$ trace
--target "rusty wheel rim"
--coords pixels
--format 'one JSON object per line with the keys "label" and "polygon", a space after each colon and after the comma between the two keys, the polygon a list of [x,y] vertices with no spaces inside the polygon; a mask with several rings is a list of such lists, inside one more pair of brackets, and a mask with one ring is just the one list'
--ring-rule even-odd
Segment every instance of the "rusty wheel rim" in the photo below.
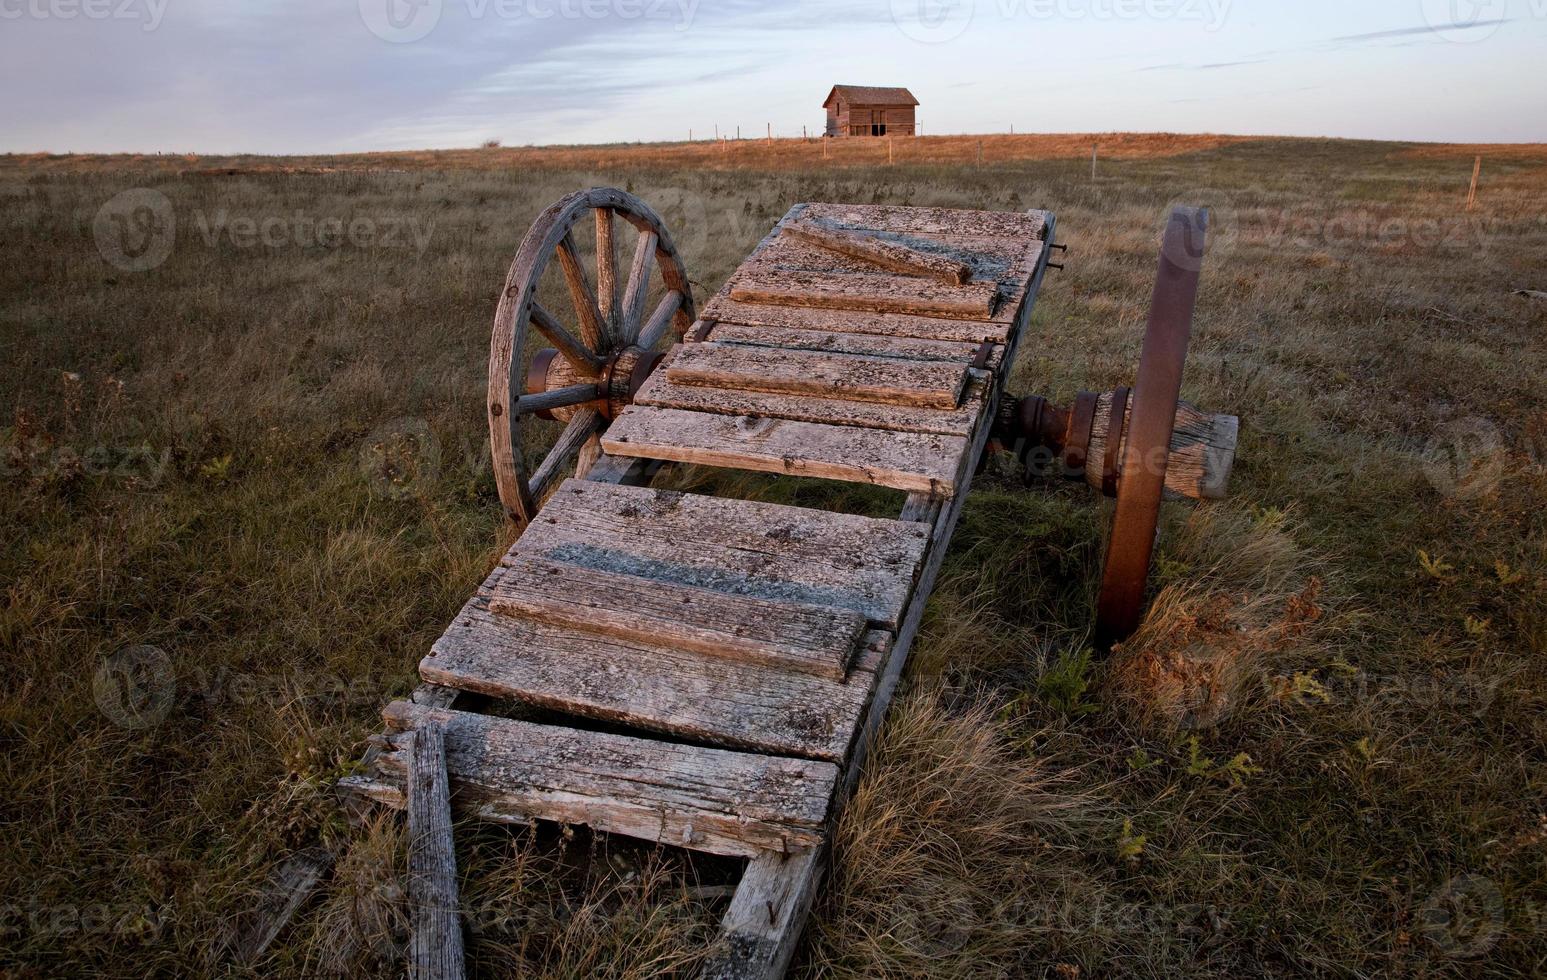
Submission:
{"label": "rusty wheel rim", "polygon": [[[501,293],[492,331],[487,406],[494,471],[500,498],[508,517],[520,527],[530,521],[548,493],[571,472],[571,467],[633,391],[640,355],[669,337],[680,339],[696,318],[691,289],[683,263],[661,217],[640,199],[613,188],[593,188],[564,197],[539,215],[520,244]],[[568,423],[540,464],[529,467],[522,452],[532,443],[529,421],[547,416]],[[567,289],[568,309],[550,309],[538,300],[539,285],[555,260]],[[597,256],[589,269],[576,246],[575,231],[589,216],[594,223]],[[631,264],[619,265],[619,227],[632,227],[636,234]],[[663,295],[652,311],[646,308],[655,271],[664,285]],[[532,355],[528,342],[534,329],[553,349]],[[630,366],[623,386],[616,383],[614,368],[625,362]],[[566,383],[555,389],[549,382],[558,364]]]}
{"label": "rusty wheel rim", "polygon": [[1167,464],[1205,248],[1208,216],[1206,209],[1178,207],[1169,216],[1129,417],[1096,614],[1096,641],[1104,648],[1131,637],[1143,618],[1145,594],[1156,537]]}

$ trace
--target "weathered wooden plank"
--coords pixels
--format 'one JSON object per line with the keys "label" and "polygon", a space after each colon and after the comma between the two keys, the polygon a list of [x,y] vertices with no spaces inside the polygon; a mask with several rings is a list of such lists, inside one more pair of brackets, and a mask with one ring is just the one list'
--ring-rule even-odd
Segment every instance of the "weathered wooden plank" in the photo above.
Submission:
{"label": "weathered wooden plank", "polygon": [[725,389],[673,383],[665,371],[656,371],[635,397],[635,404],[734,416],[763,417],[902,432],[934,433],[943,435],[966,436],[983,407],[985,384],[977,379],[971,379],[961,407],[946,411],[933,409],[849,401],[840,399]]}
{"label": "weathered wooden plank", "polygon": [[[539,518],[526,528],[505,563],[520,555],[531,555],[770,600],[795,602],[857,611],[876,624],[891,628],[901,615],[929,538],[929,530],[912,524],[760,502],[716,498],[670,491],[569,480],[553,495]],[[615,467],[623,457],[607,455],[599,467],[611,460]]]}
{"label": "weathered wooden plank", "polygon": [[931,315],[959,319],[988,320],[993,316],[999,288],[995,283],[972,283],[956,286],[946,286],[930,280],[883,274],[868,275],[838,274],[800,270],[750,270],[735,276],[730,297],[736,301],[816,308]]}
{"label": "weathered wooden plank", "polygon": [[967,365],[959,362],[915,361],[831,352],[723,344],[710,342],[682,346],[665,372],[672,382],[722,388],[802,395],[949,410],[958,407],[968,379]]}
{"label": "weathered wooden plank", "polygon": [[[409,971],[410,980],[458,980],[465,975],[446,754],[442,719],[433,716],[421,718],[415,730],[407,734],[408,760],[406,778],[409,840],[408,885],[411,920]],[[412,709],[410,702],[399,702]]]}
{"label": "weathered wooden plank", "polygon": [[[1223,499],[1228,496],[1228,486],[1234,460],[1240,422],[1235,416],[1207,414],[1187,402],[1179,402],[1166,464],[1165,491],[1168,498]],[[1107,439],[1114,396],[1109,392],[1100,395],[1087,448],[1086,482],[1098,491],[1102,488]],[[1129,430],[1125,422],[1122,453],[1126,453],[1126,434]],[[1131,419],[1132,403],[1130,399],[1126,418]]]}
{"label": "weathered wooden plank", "polygon": [[[389,724],[401,728],[437,722],[445,726],[446,759],[460,804],[494,804],[491,812],[509,820],[517,816],[588,825],[604,831],[720,854],[742,856],[817,843],[839,771],[833,764],[803,759],[751,754],[434,709],[397,702],[384,711]],[[406,763],[400,750],[382,755],[382,772],[399,777]]]}
{"label": "weathered wooden plank", "polygon": [[[751,861],[722,924],[721,949],[703,968],[703,977],[745,979],[782,977],[793,955],[829,850],[825,842],[813,849],[787,856],[766,855]],[[946,553],[972,478],[972,467],[965,467],[959,481],[965,492],[948,501],[912,494],[903,510],[904,518],[932,525],[935,539],[921,577],[916,600],[911,602],[901,632],[878,681],[877,690],[835,798],[835,806],[842,806],[860,777],[870,747],[882,723],[926,609],[927,600]],[[1010,361],[1030,319],[1044,269],[1039,265],[1028,290],[1026,302],[1018,309],[1007,356]],[[968,460],[976,460],[988,438],[990,425],[986,422],[975,431]],[[1057,227],[1049,214],[1045,233],[1050,239]],[[996,387],[988,399],[991,410],[996,407],[1000,392]]]}
{"label": "weathered wooden plank", "polygon": [[880,205],[842,204],[812,202],[804,204],[800,213],[801,219],[847,228],[926,235],[944,234],[1001,238],[1043,239],[1048,213],[1039,211],[1016,212]]}
{"label": "weathered wooden plank", "polygon": [[[725,323],[716,325],[711,338],[716,343],[823,351],[913,360],[973,362],[981,345],[977,342],[947,341],[823,330],[810,330]],[[986,367],[997,367],[1003,355],[1003,346],[995,343]]]}
{"label": "weathered wooden plank", "polygon": [[714,590],[529,556],[516,558],[493,592],[490,607],[495,613],[537,620],[552,625],[809,673],[842,681],[868,622],[855,611],[721,593]]}
{"label": "weathered wooden plank", "polygon": [[297,852],[276,868],[257,906],[243,928],[235,945],[235,958],[240,964],[251,965],[261,960],[275,940],[314,891],[325,873],[334,866],[334,854],[325,847],[315,846]]}
{"label": "weathered wooden plank", "polygon": [[869,634],[865,651],[844,683],[786,670],[511,618],[489,611],[487,595],[472,599],[420,664],[421,676],[433,682],[498,697],[510,698],[575,715],[622,723],[633,727],[676,734],[719,745],[832,761],[843,759],[868,696],[874,661],[871,650],[885,634]]}
{"label": "weathered wooden plank", "polygon": [[740,469],[833,479],[950,496],[954,491],[954,477],[967,444],[964,438],[934,434],[872,430],[766,418],[736,417],[634,405],[625,410],[603,436],[603,447],[608,453]]}
{"label": "weathered wooden plank", "polygon": [[784,226],[783,233],[833,251],[859,259],[896,272],[933,278],[949,284],[965,284],[972,278],[972,268],[965,263],[870,235],[827,227],[813,221],[795,221]]}
{"label": "weathered wooden plank", "polygon": [[[867,230],[855,234],[927,254],[967,266],[974,280],[998,282],[1002,285],[1027,278],[1030,272],[1025,263],[1026,255],[1041,244],[1031,239],[1004,239],[943,235],[908,235]],[[778,226],[779,236],[765,243],[743,263],[742,269],[758,268],[799,269],[860,274],[876,274],[877,265],[843,254],[824,249],[802,239],[784,235],[783,230],[790,222]]]}
{"label": "weathered wooden plank", "polygon": [[712,320],[722,325],[737,324],[812,330],[827,330],[848,333],[979,343],[985,340],[1003,344],[1010,330],[1009,323],[962,320],[896,313],[831,310],[741,302],[730,298],[730,289],[725,289],[709,302],[703,314],[704,320]]}

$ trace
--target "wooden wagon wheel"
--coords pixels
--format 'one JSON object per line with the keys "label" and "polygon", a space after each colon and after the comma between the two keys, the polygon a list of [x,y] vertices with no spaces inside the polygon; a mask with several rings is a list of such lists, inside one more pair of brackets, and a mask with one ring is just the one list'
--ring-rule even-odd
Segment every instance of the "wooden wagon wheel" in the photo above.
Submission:
{"label": "wooden wagon wheel", "polygon": [[[695,321],[694,305],[686,272],[660,216],[636,197],[612,188],[596,188],[569,195],[542,212],[523,239],[508,275],[495,316],[490,356],[488,410],[495,477],[502,502],[509,517],[523,527],[605,426],[629,401],[659,360],[657,346],[669,333],[678,340]],[[569,316],[539,301],[540,282],[556,254],[569,299]],[[540,463],[529,473],[524,454],[538,451],[531,425],[541,418],[568,423]],[[627,283],[618,276],[615,218],[621,218],[638,233]],[[577,246],[573,230],[587,215],[594,220],[596,252],[594,281]],[[665,292],[646,318],[652,272],[658,267]],[[544,351],[528,343],[530,325],[553,347]]]}
{"label": "wooden wagon wheel", "polygon": [[[1131,636],[1141,620],[1173,432],[1207,232],[1207,209],[1178,207],[1171,214],[1164,237],[1160,264],[1126,431],[1108,440],[1108,473],[1115,477],[1117,500],[1110,531],[1096,616],[1096,640],[1105,647]],[[1111,419],[1122,420],[1124,407],[1114,400]],[[1128,392],[1120,390],[1117,397],[1126,403]],[[1119,444],[1121,448],[1121,467],[1117,467]]]}

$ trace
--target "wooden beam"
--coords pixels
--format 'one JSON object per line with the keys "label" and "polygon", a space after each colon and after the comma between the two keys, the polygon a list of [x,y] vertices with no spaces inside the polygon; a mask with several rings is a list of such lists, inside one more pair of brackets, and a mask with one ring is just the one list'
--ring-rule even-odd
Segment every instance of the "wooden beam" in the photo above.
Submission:
{"label": "wooden beam", "polygon": [[444,732],[439,718],[424,718],[412,734],[407,782],[408,829],[410,837],[408,863],[408,892],[411,909],[409,980],[461,980],[465,973]]}
{"label": "wooden beam", "polygon": [[892,432],[764,418],[735,417],[635,405],[625,410],[603,436],[603,448],[609,453],[747,470],[832,479],[949,496],[956,491],[952,482],[967,443],[959,437],[907,432]]}
{"label": "wooden beam", "polygon": [[674,383],[767,392],[950,410],[958,407],[968,379],[968,365],[962,362],[920,361],[831,352],[751,346],[708,342],[682,346],[665,372]]}
{"label": "wooden beam", "polygon": [[933,278],[951,285],[966,284],[972,277],[972,268],[966,264],[951,258],[857,232],[826,227],[813,221],[796,221],[785,225],[783,233],[829,250],[868,262],[891,271]]}

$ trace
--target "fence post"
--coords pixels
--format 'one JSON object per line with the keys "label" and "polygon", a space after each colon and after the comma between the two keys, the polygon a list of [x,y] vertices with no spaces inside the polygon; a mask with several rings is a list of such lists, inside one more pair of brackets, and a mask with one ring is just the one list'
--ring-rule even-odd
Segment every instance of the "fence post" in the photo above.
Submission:
{"label": "fence post", "polygon": [[1472,210],[1475,206],[1482,162],[1482,156],[1478,155],[1475,160],[1473,173],[1467,201],[1467,209]]}

